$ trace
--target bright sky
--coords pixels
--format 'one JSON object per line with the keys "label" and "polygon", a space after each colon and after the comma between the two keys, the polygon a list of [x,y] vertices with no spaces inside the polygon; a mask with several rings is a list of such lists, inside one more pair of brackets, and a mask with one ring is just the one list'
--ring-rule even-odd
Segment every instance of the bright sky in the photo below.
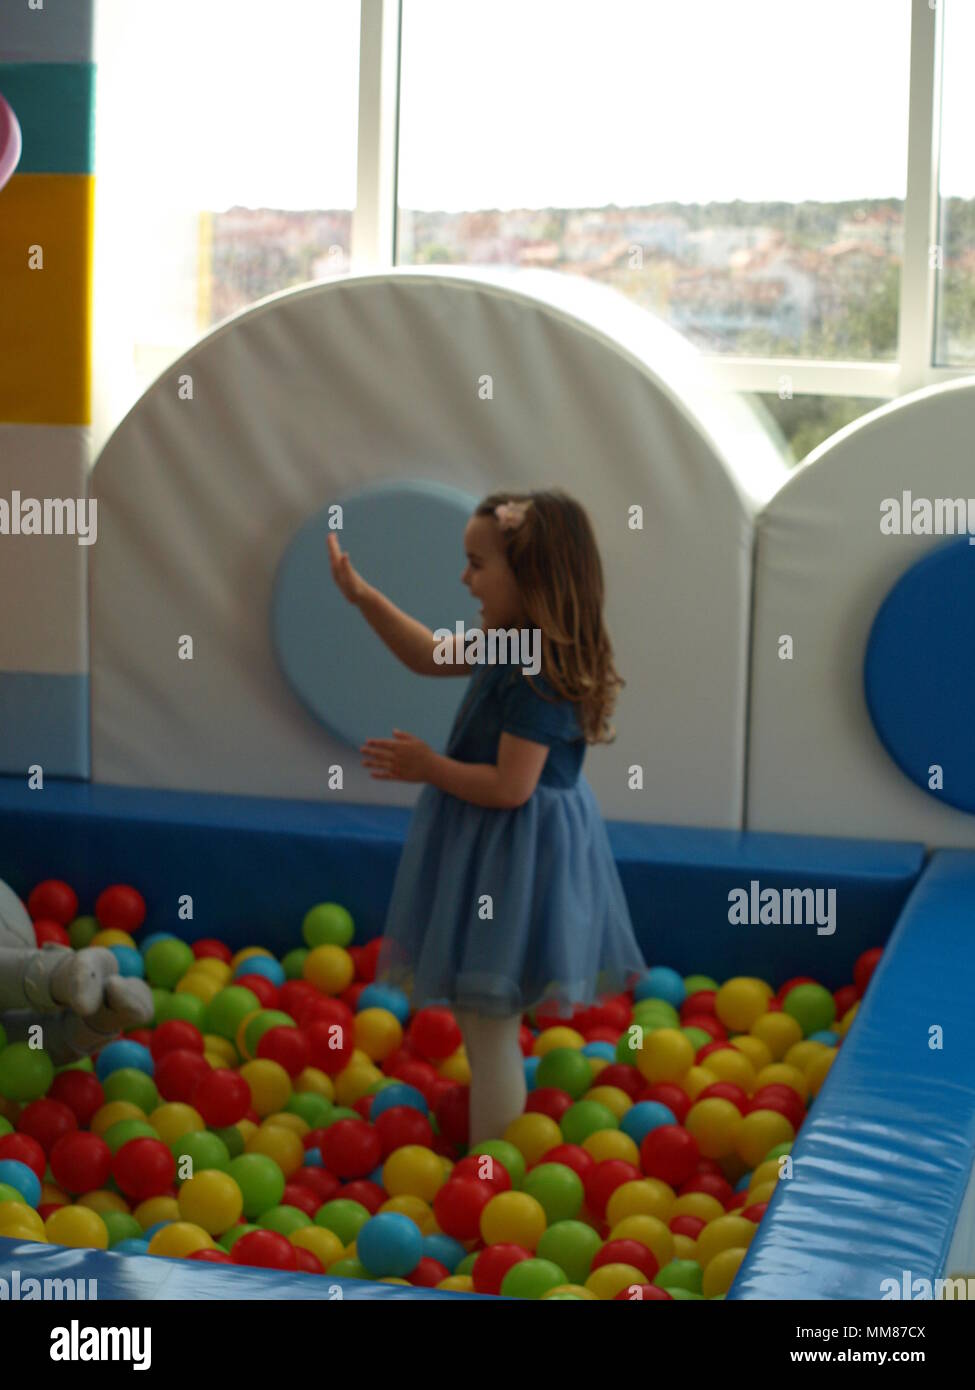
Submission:
{"label": "bright sky", "polygon": [[[910,0],[489,0],[404,0],[400,204],[409,208],[537,207],[770,198],[793,201],[905,195]],[[354,204],[359,0],[98,0],[98,171],[110,177],[123,169],[129,196],[218,211],[232,205],[314,209],[349,208]],[[975,196],[975,164],[970,141],[975,115],[970,65],[975,46],[974,0],[941,0],[948,5],[942,188],[949,192]]]}

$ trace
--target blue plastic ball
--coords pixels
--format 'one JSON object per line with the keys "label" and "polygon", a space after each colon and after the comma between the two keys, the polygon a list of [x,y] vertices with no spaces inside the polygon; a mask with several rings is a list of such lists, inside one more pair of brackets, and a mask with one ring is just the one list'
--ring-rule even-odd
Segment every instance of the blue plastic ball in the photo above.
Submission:
{"label": "blue plastic ball", "polygon": [[126,1068],[138,1069],[151,1077],[154,1073],[154,1060],[149,1049],[143,1045],[131,1039],[120,1039],[109,1044],[101,1050],[95,1064],[96,1075],[101,1082],[114,1072]]}
{"label": "blue plastic ball", "polygon": [[605,1041],[593,1041],[585,1044],[581,1050],[583,1055],[592,1058],[604,1059],[611,1063],[616,1060],[617,1050],[613,1044]]}
{"label": "blue plastic ball", "polygon": [[[157,1232],[172,1223],[169,1219],[164,1219],[152,1225],[144,1230],[144,1239],[148,1243]],[[117,1250],[120,1246],[115,1246],[112,1248]]]}
{"label": "blue plastic ball", "polygon": [[429,1257],[438,1261],[446,1267],[453,1273],[457,1266],[466,1256],[468,1252],[460,1242],[445,1234],[435,1233],[422,1237],[423,1257]]}
{"label": "blue plastic ball", "polygon": [[831,1047],[837,1046],[840,1041],[840,1036],[831,1030],[821,1030],[809,1035],[808,1041],[812,1041],[819,1042]]}
{"label": "blue plastic ball", "polygon": [[319,1147],[313,1147],[305,1150],[304,1161],[304,1166],[313,1167],[324,1167],[324,1161]]}
{"label": "blue plastic ball", "polygon": [[372,1216],[360,1229],[356,1238],[357,1256],[371,1276],[378,1278],[393,1276],[405,1277],[415,1269],[423,1254],[423,1238],[415,1222],[401,1213],[387,1212]]}
{"label": "blue plastic ball", "polygon": [[735,1184],[734,1191],[737,1192],[743,1191],[747,1192],[750,1185],[752,1174],[751,1170],[741,1177],[741,1179]]}
{"label": "blue plastic ball", "polygon": [[18,1190],[31,1207],[37,1208],[41,1199],[41,1183],[33,1169],[19,1160],[3,1159],[0,1163],[0,1183],[8,1184]]}
{"label": "blue plastic ball", "polygon": [[369,1112],[370,1122],[374,1124],[379,1115],[397,1106],[409,1106],[418,1110],[426,1116],[429,1112],[429,1107],[425,1098],[418,1089],[403,1082],[395,1082],[373,1095]]}
{"label": "blue plastic ball", "polygon": [[286,981],[286,975],[284,969],[277,960],[263,956],[251,956],[240,962],[234,972],[234,980],[243,975],[258,975],[267,979],[276,986],[282,986]]}
{"label": "blue plastic ball", "polygon": [[682,978],[675,970],[665,966],[657,966],[650,969],[637,984],[634,990],[635,1001],[651,998],[662,999],[679,1009],[686,997],[686,988]]}
{"label": "blue plastic ball", "polygon": [[116,945],[108,948],[118,961],[120,975],[127,978],[145,978],[145,970],[143,958],[138,949],[122,945]]}
{"label": "blue plastic ball", "polygon": [[147,1255],[149,1248],[149,1240],[131,1237],[116,1243],[112,1248],[112,1253],[121,1253],[129,1255]]}
{"label": "blue plastic ball", "polygon": [[389,1010],[404,1027],[409,1020],[410,1006],[407,996],[400,991],[391,987],[377,984],[370,984],[359,994],[355,1012],[361,1012],[369,1008],[379,1008]]}
{"label": "blue plastic ball", "polygon": [[669,1107],[657,1101],[645,1101],[635,1103],[625,1112],[620,1121],[620,1129],[626,1134],[639,1146],[646,1135],[660,1126],[677,1124],[676,1117]]}
{"label": "blue plastic ball", "polygon": [[536,1056],[524,1057],[523,1063],[526,1085],[529,1090],[535,1089],[537,1082],[537,1072],[542,1058]]}

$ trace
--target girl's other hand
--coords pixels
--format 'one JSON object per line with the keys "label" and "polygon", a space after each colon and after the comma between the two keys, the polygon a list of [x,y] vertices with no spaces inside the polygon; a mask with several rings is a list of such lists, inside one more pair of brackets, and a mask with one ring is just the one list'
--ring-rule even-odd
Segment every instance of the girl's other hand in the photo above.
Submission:
{"label": "girl's other hand", "polygon": [[394,728],[394,739],[368,739],[360,750],[363,754],[363,765],[372,769],[371,776],[379,780],[399,780],[407,782],[427,782],[432,769],[433,749],[421,739]]}
{"label": "girl's other hand", "polygon": [[364,580],[353,568],[348,553],[342,553],[337,537],[334,533],[330,533],[327,539],[332,575],[336,584],[346,599],[357,607],[364,596],[367,586]]}

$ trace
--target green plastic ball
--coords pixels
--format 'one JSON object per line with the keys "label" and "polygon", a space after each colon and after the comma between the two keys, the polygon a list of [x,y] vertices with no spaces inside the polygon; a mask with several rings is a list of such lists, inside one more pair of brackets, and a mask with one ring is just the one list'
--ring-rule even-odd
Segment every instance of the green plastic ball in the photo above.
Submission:
{"label": "green plastic ball", "polygon": [[640,1049],[631,1045],[632,1030],[633,1024],[621,1033],[616,1045],[616,1063],[626,1065],[636,1066],[636,1061]]}
{"label": "green plastic ball", "polygon": [[331,1110],[321,1124],[320,1128],[327,1128],[341,1119],[360,1119],[363,1117],[355,1110],[347,1107],[337,1106],[333,1105]]}
{"label": "green plastic ball", "polygon": [[507,1141],[499,1139],[486,1141],[470,1149],[471,1154],[484,1154],[493,1158],[505,1168],[511,1180],[512,1189],[519,1190],[524,1186],[526,1170],[525,1160],[520,1151],[512,1144]]}
{"label": "green plastic ball", "polygon": [[0,1182],[0,1202],[11,1201],[17,1201],[29,1206],[22,1192],[10,1184]]}
{"label": "green plastic ball", "polygon": [[534,1258],[517,1262],[509,1269],[501,1283],[500,1292],[501,1296],[537,1300],[550,1290],[568,1282],[565,1271],[552,1261],[542,1258]]}
{"label": "green plastic ball", "polygon": [[249,1220],[253,1220],[281,1202],[285,1185],[284,1175],[276,1162],[265,1155],[245,1153],[232,1160],[226,1170],[240,1188],[243,1199],[243,1213]]}
{"label": "green plastic ball", "polygon": [[244,1042],[251,1057],[256,1059],[258,1043],[265,1033],[276,1027],[288,1027],[293,1028],[297,1026],[295,1020],[289,1015],[280,1010],[267,1009],[262,1011],[250,1021],[244,1031]]}
{"label": "green plastic ball", "polygon": [[217,1244],[229,1253],[233,1245],[240,1237],[261,1228],[253,1224],[241,1223],[232,1227],[217,1238]]}
{"label": "green plastic ball", "polygon": [[1,1137],[14,1132],[14,1127],[6,1117],[0,1115],[0,1137]]}
{"label": "green plastic ball", "polygon": [[341,1279],[349,1279],[372,1280],[372,1277],[360,1260],[356,1257],[343,1257],[328,1267],[328,1275]]}
{"label": "green plastic ball", "polygon": [[73,920],[67,928],[70,944],[76,951],[89,947],[93,938],[102,929],[94,916],[79,916]]}
{"label": "green plastic ball", "polygon": [[337,1198],[323,1204],[317,1211],[313,1220],[313,1224],[331,1231],[347,1246],[356,1239],[361,1228],[370,1217],[370,1212],[363,1204],[349,1199]]}
{"label": "green plastic ball", "polygon": [[619,1130],[619,1121],[614,1113],[605,1106],[596,1101],[584,1100],[577,1102],[566,1110],[561,1119],[561,1132],[566,1143],[580,1145],[591,1135],[602,1130]]}
{"label": "green plastic ball", "polygon": [[333,945],[345,948],[353,941],[355,931],[353,918],[347,909],[338,904],[327,902],[315,906],[306,913],[302,925],[302,937],[308,947],[313,949],[322,945]]}
{"label": "green plastic ball", "polygon": [[147,1115],[160,1104],[159,1094],[152,1077],[137,1068],[120,1068],[108,1075],[103,1082],[105,1101],[127,1101],[136,1105]]}
{"label": "green plastic ball", "polygon": [[571,1220],[577,1216],[582,1207],[584,1199],[584,1187],[578,1173],[567,1165],[559,1163],[540,1163],[529,1172],[524,1181],[523,1190],[538,1201],[544,1209],[548,1225],[557,1222]]}
{"label": "green plastic ball", "polygon": [[763,1162],[778,1160],[781,1157],[791,1153],[793,1146],[793,1141],[787,1141],[783,1143],[775,1146],[765,1155]]}
{"label": "green plastic ball", "polygon": [[218,992],[205,1008],[206,1023],[205,1032],[213,1033],[233,1042],[243,1020],[247,1015],[260,1009],[260,1002],[255,994],[245,986],[231,985]]}
{"label": "green plastic ball", "polygon": [[230,1158],[235,1158],[245,1152],[245,1139],[236,1125],[214,1129],[210,1132],[222,1141],[226,1147]]}
{"label": "green plastic ball", "polygon": [[666,1289],[674,1301],[704,1301],[703,1294],[689,1290],[680,1286],[673,1286]]}
{"label": "green plastic ball", "polygon": [[303,1211],[286,1203],[274,1207],[264,1212],[257,1223],[259,1227],[274,1231],[289,1238],[296,1230],[312,1224],[311,1218]]}
{"label": "green plastic ball", "polygon": [[109,1248],[117,1244],[122,1240],[130,1238],[143,1239],[143,1231],[137,1220],[131,1214],[115,1211],[109,1211],[100,1213],[107,1229],[109,1240]]}
{"label": "green plastic ball", "polygon": [[713,1036],[709,1034],[702,1029],[695,1027],[680,1028],[680,1030],[688,1039],[694,1048],[695,1053],[702,1047],[714,1041]]}
{"label": "green plastic ball", "polygon": [[[220,1135],[214,1132],[205,1130],[189,1132],[172,1141],[169,1146],[177,1165],[177,1177],[187,1158],[191,1166],[189,1172],[193,1175],[209,1169],[228,1171],[231,1155],[228,1145]],[[233,1127],[240,1140],[239,1152],[243,1152],[243,1139],[236,1127]]]}
{"label": "green plastic ball", "polygon": [[669,1292],[677,1288],[697,1294],[702,1293],[703,1269],[696,1260],[674,1259],[664,1266],[654,1278],[653,1283]]}
{"label": "green plastic ball", "polygon": [[153,1025],[158,1026],[166,1021],[177,1020],[191,1023],[202,1032],[208,1031],[205,1026],[207,1005],[200,997],[189,992],[172,993],[168,991],[152,990],[156,1013]]}
{"label": "green plastic ball", "polygon": [[56,1068],[56,1074],[66,1071],[73,1070],[91,1072],[95,1072],[95,1068],[94,1063],[91,1057],[84,1057],[75,1061]]}
{"label": "green plastic ball", "polygon": [[718,991],[719,983],[711,977],[704,975],[691,975],[683,979],[687,996],[704,991]]}
{"label": "green plastic ball", "polygon": [[829,1029],[835,1019],[836,1013],[835,1001],[831,993],[822,986],[815,984],[801,984],[794,987],[785,997],[782,1003],[782,1010],[795,1019],[807,1037],[813,1033]]}
{"label": "green plastic ball", "polygon": [[44,1097],[54,1078],[54,1065],[48,1053],[43,1049],[32,1048],[27,1042],[14,1042],[7,1045],[0,1054],[0,1095],[11,1101],[29,1102]]}
{"label": "green plastic ball", "polygon": [[568,1048],[554,1048],[541,1057],[536,1073],[536,1087],[541,1088],[552,1087],[566,1091],[574,1100],[580,1099],[593,1084],[593,1074],[590,1060],[578,1049]]}
{"label": "green plastic ball", "polygon": [[153,987],[173,990],[194,962],[195,958],[189,944],[175,937],[168,937],[152,944],[145,953],[144,960],[147,981]]}
{"label": "green plastic ball", "polygon": [[105,1142],[114,1154],[126,1143],[132,1139],[145,1137],[158,1140],[159,1136],[156,1130],[145,1119],[129,1118],[117,1122],[109,1127],[102,1136]]}
{"label": "green plastic ball", "polygon": [[309,953],[308,948],[295,948],[287,953],[280,961],[287,980],[298,980],[303,978],[304,963]]}
{"label": "green plastic ball", "polygon": [[461,1276],[470,1276],[477,1257],[478,1252],[471,1252],[462,1259],[454,1269],[454,1274]]}
{"label": "green plastic ball", "polygon": [[591,1226],[576,1220],[563,1220],[550,1225],[540,1238],[536,1250],[536,1255],[554,1263],[565,1271],[566,1278],[563,1282],[584,1284],[591,1271],[592,1261],[602,1245],[599,1235]]}
{"label": "green plastic ball", "polygon": [[312,1129],[324,1126],[334,1110],[334,1104],[325,1097],[313,1092],[293,1092],[285,1106],[286,1111],[297,1115],[307,1123]]}
{"label": "green plastic ball", "polygon": [[633,1020],[639,1022],[646,1020],[643,1026],[650,1027],[653,1019],[653,1026],[659,1026],[673,1028],[679,1027],[680,1022],[679,1013],[668,1001],[654,998],[648,998],[635,1004],[633,1010]]}

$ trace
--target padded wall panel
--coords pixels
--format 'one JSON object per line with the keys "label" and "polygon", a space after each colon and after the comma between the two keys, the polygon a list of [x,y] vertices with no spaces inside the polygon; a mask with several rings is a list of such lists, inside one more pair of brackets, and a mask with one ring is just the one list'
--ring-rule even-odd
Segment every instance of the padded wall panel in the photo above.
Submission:
{"label": "padded wall panel", "polygon": [[[753,500],[767,497],[786,474],[772,439],[739,400],[717,398],[696,355],[676,334],[614,293],[557,275],[400,270],[318,285],[273,297],[217,329],[168,370],[134,408],[104,449],[93,475],[102,528],[92,567],[93,774],[100,782],[323,798],[330,764],[345,764],[347,800],[411,802],[417,789],[369,780],[355,752],[321,731],[288,690],[274,660],[269,627],[273,576],[297,527],[321,507],[371,483],[428,479],[480,495],[496,487],[564,486],[581,499],[593,518],[606,569],[608,623],[626,688],[618,710],[616,744],[590,752],[586,771],[608,816],[736,827],[741,815]],[[430,536],[463,568],[462,534]],[[633,762],[645,766],[645,791],[626,790],[626,771]],[[195,636],[194,661],[177,661],[177,636]],[[644,531],[627,529],[627,508],[644,507]],[[176,383],[189,373],[194,399],[179,400]],[[478,396],[483,376],[493,378],[493,399]],[[409,586],[389,597],[409,611]],[[362,625],[366,653],[379,641]],[[386,731],[400,720],[391,699]]]}
{"label": "padded wall panel", "polygon": [[[905,396],[838,433],[817,450],[765,508],[759,520],[756,561],[746,825],[754,829],[921,840],[929,846],[975,847],[975,816],[942,804],[912,783],[884,750],[871,721],[864,692],[864,657],[874,618],[892,586],[918,559],[953,539],[944,535],[891,535],[881,532],[882,505],[887,498],[975,499],[972,440],[975,435],[975,378]],[[787,633],[795,640],[794,660],[779,660],[779,638]],[[923,657],[907,640],[902,657],[906,665]],[[971,691],[961,685],[961,665],[957,698],[971,705]],[[935,608],[930,621],[945,621],[944,609]]]}
{"label": "padded wall panel", "polygon": [[88,61],[92,52],[94,19],[93,0],[44,0],[42,8],[30,8],[26,0],[5,0],[0,16],[0,62],[39,63],[75,63]]}

